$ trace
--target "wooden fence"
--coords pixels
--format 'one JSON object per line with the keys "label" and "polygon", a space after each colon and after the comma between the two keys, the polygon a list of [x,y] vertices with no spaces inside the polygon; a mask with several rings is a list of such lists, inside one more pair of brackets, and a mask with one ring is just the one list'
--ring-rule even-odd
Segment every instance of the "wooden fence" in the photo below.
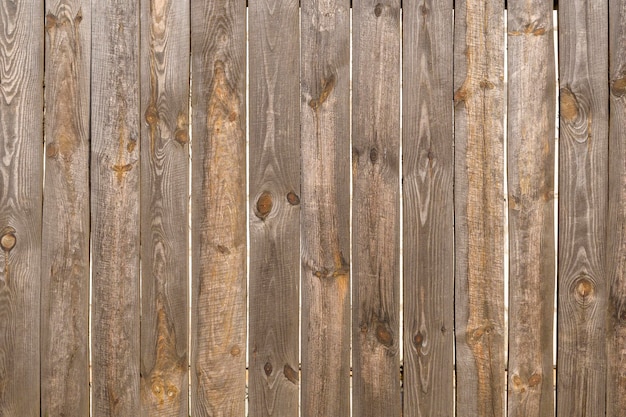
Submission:
{"label": "wooden fence", "polygon": [[[0,257],[0,416],[238,416],[335,417],[456,416],[460,417],[543,416],[624,416],[626,410],[626,0],[568,0],[558,6],[558,67],[554,61],[553,0],[509,0],[507,14],[502,0],[382,0],[206,0],[45,0],[22,1],[0,0]],[[554,133],[557,88],[560,99],[560,135],[557,149]],[[505,258],[508,262],[508,323],[505,319]],[[556,397],[554,393],[553,337],[557,333]],[[558,172],[558,223],[555,219],[555,176]],[[557,294],[558,332],[553,327],[555,290]]]}

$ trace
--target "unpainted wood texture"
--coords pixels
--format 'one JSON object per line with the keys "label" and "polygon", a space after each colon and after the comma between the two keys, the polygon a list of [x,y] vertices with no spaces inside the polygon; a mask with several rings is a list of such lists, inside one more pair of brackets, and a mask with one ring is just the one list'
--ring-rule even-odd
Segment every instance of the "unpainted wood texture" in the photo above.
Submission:
{"label": "unpainted wood texture", "polygon": [[136,416],[140,414],[139,236],[139,180],[140,176],[139,147],[140,112],[139,93],[139,3],[103,1],[92,3],[92,54],[91,197],[93,306],[92,331],[93,417]]}
{"label": "unpainted wood texture", "polygon": [[556,100],[552,1],[534,0],[529,2],[508,1],[508,149],[509,277],[509,333],[508,416],[513,417],[546,417],[554,415],[553,384],[553,336],[555,265],[554,216],[555,110]]}
{"label": "unpainted wood texture", "polygon": [[353,221],[352,225],[353,283],[353,415],[363,417],[386,416],[393,417],[401,415],[399,351],[400,338],[399,319],[399,232],[400,210],[399,204],[400,82],[400,0],[383,1],[365,0],[353,3],[353,116],[352,121]]}
{"label": "unpainted wood texture", "polygon": [[249,3],[250,144],[249,213],[250,236],[249,319],[249,413],[251,417],[270,416],[297,416],[299,392],[299,319],[300,165],[299,44],[299,4],[297,0],[258,0]]}
{"label": "unpainted wood texture", "polygon": [[148,416],[188,417],[188,278],[188,227],[189,57],[190,10],[188,0],[142,0],[141,5],[141,141],[141,237],[142,283],[141,362],[141,416]]}
{"label": "unpainted wood texture", "polygon": [[0,416],[40,416],[40,274],[42,201],[43,81],[44,48],[43,15],[44,7],[41,1],[22,2],[0,1],[0,127],[0,255],[2,262],[0,269]]}
{"label": "unpainted wood texture", "polygon": [[606,368],[606,327],[608,290],[605,263],[608,156],[608,32],[606,26],[608,14],[608,0],[592,1],[576,0],[559,4],[560,137],[559,144],[559,209],[558,296],[557,415],[562,417],[605,416]]}
{"label": "unpainted wood texture", "polygon": [[223,0],[209,2],[192,0],[193,116],[193,223],[193,251],[192,373],[192,415],[197,416],[244,416],[246,378],[246,158],[246,116],[245,112],[246,94],[246,16],[245,1]]}
{"label": "unpainted wood texture", "polygon": [[457,416],[488,417],[502,416],[504,412],[505,367],[504,362],[504,305],[503,235],[504,215],[503,192],[503,127],[504,111],[503,78],[504,50],[503,3],[499,0],[458,0],[455,11],[455,40],[454,65],[455,95],[455,257],[456,261],[455,284],[455,309],[457,392]]}
{"label": "unpainted wood texture", "polygon": [[453,340],[454,318],[454,240],[453,181],[454,177],[453,124],[453,18],[452,1],[425,0],[404,3],[403,18],[403,210],[404,337],[403,409],[406,416],[452,416],[454,400],[453,376],[454,372]]}
{"label": "unpainted wood texture", "polygon": [[46,52],[45,92],[46,116],[45,130],[46,142],[46,181],[44,192],[42,251],[41,334],[41,415],[46,416],[84,416],[89,414],[89,232],[89,117],[90,95],[91,7],[89,1],[48,1],[45,20]]}
{"label": "unpainted wood texture", "polygon": [[301,39],[301,111],[302,193],[301,197],[302,287],[302,417],[350,416],[350,175],[350,104],[349,100],[350,76],[350,2],[345,0],[302,0]]}
{"label": "unpainted wood texture", "polygon": [[610,0],[609,5],[610,12],[609,53],[611,58],[609,72],[610,86],[609,167],[609,186],[607,228],[607,251],[606,270],[608,282],[610,286],[608,311],[607,344],[608,377],[607,382],[607,417],[618,417],[626,414],[626,142],[624,134],[626,125],[626,0]]}

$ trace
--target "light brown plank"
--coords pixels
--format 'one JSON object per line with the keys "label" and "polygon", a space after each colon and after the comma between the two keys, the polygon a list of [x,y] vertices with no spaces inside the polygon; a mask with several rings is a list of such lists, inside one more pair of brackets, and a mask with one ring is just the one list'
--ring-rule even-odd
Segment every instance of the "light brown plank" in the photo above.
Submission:
{"label": "light brown plank", "polygon": [[89,414],[89,232],[89,130],[91,27],[90,3],[78,0],[47,2],[45,27],[46,35],[46,88],[45,92],[46,110],[46,182],[44,190],[42,253],[41,333],[41,415],[46,416],[83,416]]}
{"label": "light brown plank", "polygon": [[43,91],[44,37],[43,1],[22,2],[0,1],[0,129],[0,244],[2,264],[0,271],[0,416],[40,416],[40,284],[42,193]]}
{"label": "light brown plank", "polygon": [[400,0],[382,1],[366,0],[353,3],[353,105],[352,130],[353,210],[352,237],[353,273],[353,415],[363,417],[386,416],[393,417],[401,415],[399,352],[399,225],[400,218],[399,197],[400,83]]}
{"label": "light brown plank", "polygon": [[143,0],[140,5],[141,14],[141,205],[142,312],[141,335],[141,415],[147,417],[165,416],[188,417],[188,260],[188,184],[189,56],[190,12],[188,0]]}
{"label": "light brown plank", "polygon": [[301,104],[302,194],[301,234],[302,252],[302,417],[350,416],[350,408],[350,179],[349,175],[350,129],[350,104],[349,100],[350,76],[350,2],[346,0],[321,1],[317,0],[301,1]]}
{"label": "light brown plank", "polygon": [[139,416],[140,406],[139,239],[139,181],[140,175],[139,146],[140,113],[139,92],[139,3],[103,1],[92,3],[92,72],[91,179],[92,271],[93,287],[92,328],[93,417]]}
{"label": "light brown plank", "polygon": [[403,411],[406,416],[453,416],[453,387],[454,365],[453,347],[454,309],[454,242],[453,181],[454,177],[453,124],[453,18],[452,1],[428,0],[421,2],[403,2],[403,229],[404,255],[403,260],[404,290],[403,295],[404,341]]}
{"label": "light brown plank", "polygon": [[503,121],[504,117],[503,74],[504,55],[503,4],[500,0],[458,0],[455,11],[455,50],[454,54],[455,106],[455,307],[457,391],[457,416],[494,417],[504,415],[504,386],[505,382],[504,351],[503,229],[504,223],[503,188]]}
{"label": "light brown plank", "polygon": [[245,37],[246,11],[244,1],[224,0],[208,2],[192,0],[193,117],[193,245],[192,378],[192,408],[194,416],[243,416],[245,396],[246,296],[246,125],[245,100],[246,94]]}

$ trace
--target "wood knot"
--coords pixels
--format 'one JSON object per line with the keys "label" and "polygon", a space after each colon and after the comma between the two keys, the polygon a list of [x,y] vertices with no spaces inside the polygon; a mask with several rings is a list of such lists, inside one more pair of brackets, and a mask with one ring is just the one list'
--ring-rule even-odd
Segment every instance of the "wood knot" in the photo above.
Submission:
{"label": "wood knot", "polygon": [[284,368],[283,373],[287,380],[288,380],[292,383],[297,385],[299,379],[298,374],[294,369],[287,364],[285,364]]}
{"label": "wood knot", "polygon": [[420,13],[421,11],[422,16],[426,16],[429,14],[430,10],[426,4],[424,3],[419,7]]}
{"label": "wood knot", "polygon": [[560,112],[564,120],[569,122],[574,120],[578,117],[579,111],[579,107],[578,102],[573,92],[569,88],[565,87],[560,89]]}
{"label": "wood knot", "polygon": [[528,382],[528,386],[530,387],[534,387],[540,384],[542,380],[542,378],[540,374],[535,373],[529,378]]}
{"label": "wood knot", "polygon": [[575,296],[579,302],[584,302],[590,299],[593,295],[595,291],[595,285],[588,277],[583,275],[575,280],[574,284]]}
{"label": "wood knot", "polygon": [[265,220],[271,211],[273,206],[272,195],[268,192],[263,192],[257,201],[256,206],[256,215],[260,220]]}
{"label": "wood knot", "polygon": [[183,145],[187,144],[189,142],[189,138],[188,131],[184,129],[177,129],[174,136],[176,141],[180,144]]}
{"label": "wood knot", "polygon": [[381,324],[379,324],[376,329],[376,336],[379,342],[383,345],[387,347],[391,347],[393,343],[393,339],[392,335],[385,325]]}
{"label": "wood knot", "polygon": [[5,252],[9,252],[15,247],[16,241],[15,230],[11,228],[7,229],[0,239],[0,246]]}
{"label": "wood knot", "polygon": [[264,366],[264,371],[266,375],[266,376],[270,376],[272,374],[273,368],[271,363],[270,362],[266,362]]}
{"label": "wood knot", "polygon": [[295,206],[300,204],[300,198],[292,191],[290,191],[287,195],[287,200],[289,203],[290,204]]}
{"label": "wood knot", "polygon": [[614,96],[619,97],[623,97],[626,92],[626,76],[619,78],[612,81],[611,86],[611,92]]}
{"label": "wood knot", "polygon": [[237,357],[238,356],[241,354],[241,348],[240,350],[239,346],[233,346],[230,351],[231,356]]}
{"label": "wood knot", "polygon": [[374,9],[374,13],[376,17],[380,17],[383,11],[383,7],[385,7],[380,3],[379,3],[375,5]]}
{"label": "wood knot", "polygon": [[59,152],[59,147],[57,143],[56,142],[52,142],[47,145],[46,150],[46,156],[49,158],[56,158]]}
{"label": "wood knot", "polygon": [[154,105],[150,105],[146,110],[145,115],[145,120],[148,124],[148,125],[152,126],[158,122],[158,115],[156,107]]}
{"label": "wood knot", "polygon": [[369,158],[370,156],[370,160],[372,163],[376,163],[378,160],[379,154],[378,156],[378,151],[376,148],[372,148],[370,151]]}

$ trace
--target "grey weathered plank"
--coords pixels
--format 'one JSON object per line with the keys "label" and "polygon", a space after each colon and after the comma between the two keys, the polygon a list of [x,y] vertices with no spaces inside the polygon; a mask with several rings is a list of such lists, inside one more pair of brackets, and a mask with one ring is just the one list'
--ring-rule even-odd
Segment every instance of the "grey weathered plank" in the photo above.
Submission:
{"label": "grey weathered plank", "polygon": [[188,371],[187,359],[188,345],[188,182],[189,56],[190,12],[188,0],[142,0],[141,5],[141,113],[141,248],[142,272],[141,363],[141,416],[188,417]]}
{"label": "grey weathered plank", "polygon": [[607,340],[607,417],[614,417],[626,415],[626,356],[623,351],[626,344],[626,196],[626,142],[624,138],[624,132],[626,128],[626,47],[626,0],[609,0],[610,15],[609,52],[611,58],[609,72],[610,86],[609,165],[609,194],[608,198],[606,274],[610,286],[608,311]]}
{"label": "grey weathered plank", "polygon": [[57,0],[46,4],[46,56],[45,89],[46,112],[45,134],[46,138],[46,180],[44,195],[42,244],[41,335],[41,415],[46,416],[83,416],[89,414],[89,217],[89,129],[91,26],[90,2]]}
{"label": "grey weathered plank", "polygon": [[249,3],[249,59],[250,89],[249,93],[250,131],[250,175],[249,182],[250,212],[249,344],[249,412],[251,417],[268,416],[298,416],[299,354],[299,325],[300,159],[299,116],[299,5],[297,0],[257,0]]}
{"label": "grey weathered plank", "polygon": [[42,1],[22,2],[0,1],[0,130],[0,244],[2,264],[0,271],[0,416],[39,416],[40,392],[40,277],[42,194],[43,90],[44,38],[43,14],[44,8]]}
{"label": "grey weathered plank", "polygon": [[503,3],[498,0],[458,0],[455,11],[455,50],[454,55],[455,109],[455,308],[457,391],[457,416],[492,417],[504,415],[503,388],[505,379],[504,352],[503,228],[504,222],[503,189],[503,121],[504,112],[503,91]]}
{"label": "grey weathered plank", "polygon": [[576,0],[559,4],[560,139],[559,144],[559,212],[558,289],[557,416],[605,416],[606,358],[606,319],[608,290],[605,266],[605,236],[607,199],[608,117],[608,32],[606,28],[608,13],[606,0],[590,1]]}
{"label": "grey weathered plank", "polygon": [[91,196],[93,300],[92,328],[93,416],[135,416],[140,414],[140,396],[139,249],[139,180],[140,176],[139,147],[140,112],[139,91],[139,4],[130,2],[101,1],[92,3],[92,53]]}
{"label": "grey weathered plank", "polygon": [[552,19],[553,0],[534,0],[529,2],[508,1],[508,138],[509,238],[509,329],[508,416],[546,417],[554,415],[553,386],[552,379],[555,258],[554,235],[555,89],[554,34]]}
{"label": "grey weathered plank", "polygon": [[400,35],[400,0],[382,1],[367,0],[353,3],[353,116],[352,120],[353,220],[352,226],[353,282],[353,415],[358,416],[400,416],[402,411],[400,392],[399,353],[399,228],[400,215],[399,198],[399,175]]}
{"label": "grey weathered plank", "polygon": [[245,1],[228,0],[207,2],[192,0],[193,128],[193,247],[192,378],[192,410],[194,416],[233,416],[244,415],[245,388],[246,300],[246,141],[245,133],[246,61],[245,31],[246,19]]}
{"label": "grey weathered plank", "polygon": [[452,1],[427,0],[422,2],[405,2],[403,12],[403,229],[404,254],[403,261],[404,289],[403,295],[404,341],[403,411],[406,416],[453,416],[453,380],[454,274],[454,231],[453,192],[454,162],[453,139],[453,38]]}
{"label": "grey weathered plank", "polygon": [[350,412],[350,197],[349,155],[350,149],[350,104],[349,100],[350,76],[350,2],[346,0],[325,1],[307,0],[301,2],[301,112],[302,192],[301,196],[302,294],[302,416],[348,416]]}

